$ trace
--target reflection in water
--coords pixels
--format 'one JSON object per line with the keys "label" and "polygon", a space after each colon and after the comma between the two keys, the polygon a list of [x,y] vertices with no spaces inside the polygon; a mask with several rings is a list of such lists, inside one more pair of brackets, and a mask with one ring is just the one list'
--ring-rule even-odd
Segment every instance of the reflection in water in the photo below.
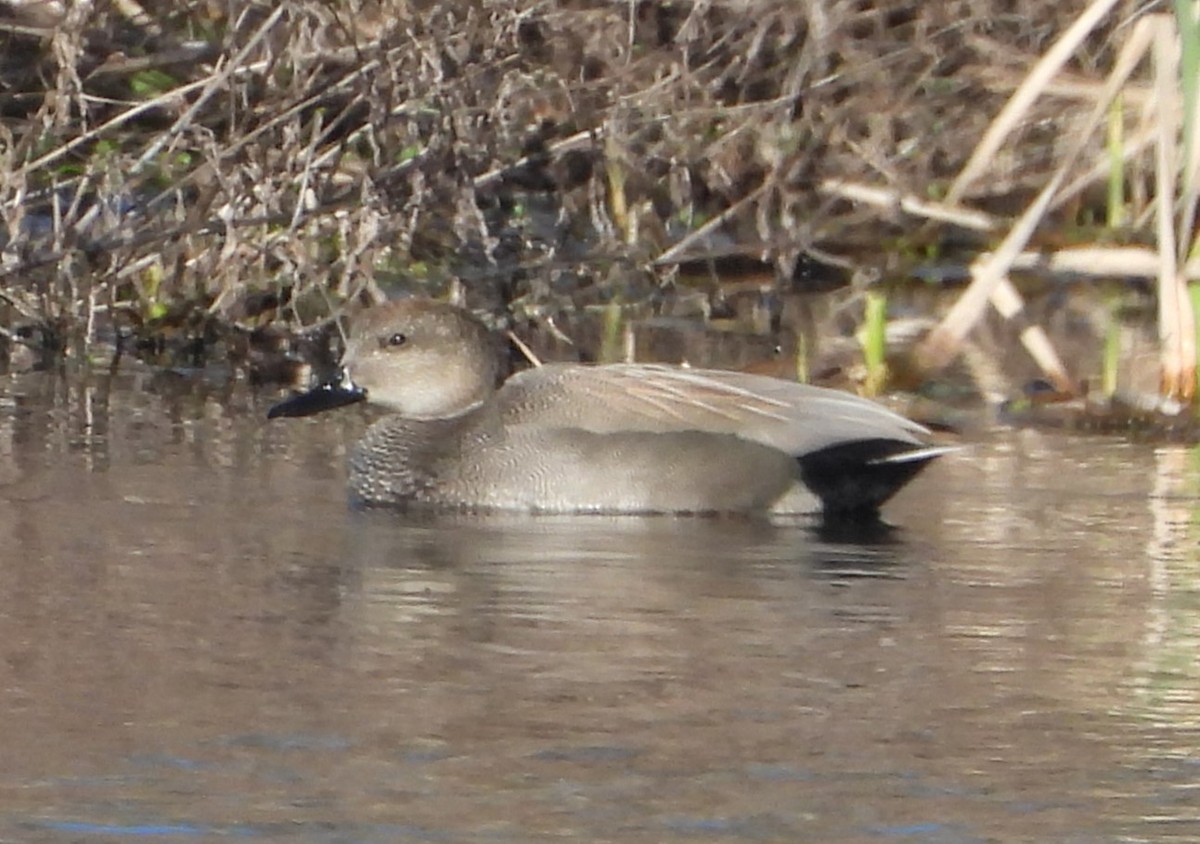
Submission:
{"label": "reflection in water", "polygon": [[[1166,727],[1168,738],[1161,752],[1200,765],[1200,579],[1200,555],[1197,550],[1194,522],[1200,477],[1195,451],[1171,448],[1154,451],[1152,463],[1153,489],[1149,503],[1152,525],[1146,544],[1147,575],[1151,599],[1142,638],[1144,658],[1134,679],[1137,695],[1130,710],[1142,716],[1148,724]],[[1177,746],[1174,737],[1187,728],[1196,739],[1195,743]],[[1193,816],[1190,806],[1185,814]]]}
{"label": "reflection in water", "polygon": [[864,541],[820,534],[811,524],[732,519],[423,517],[348,508],[343,491],[342,453],[363,423],[355,414],[279,427],[260,422],[265,401],[135,379],[82,391],[31,376],[8,385],[0,404],[0,525],[7,552],[0,573],[0,716],[5,727],[0,783],[0,841],[256,839],[286,841],[919,841],[923,842],[1197,840],[1198,677],[1194,467],[1185,451],[1005,433],[933,468],[888,510],[897,528]]}

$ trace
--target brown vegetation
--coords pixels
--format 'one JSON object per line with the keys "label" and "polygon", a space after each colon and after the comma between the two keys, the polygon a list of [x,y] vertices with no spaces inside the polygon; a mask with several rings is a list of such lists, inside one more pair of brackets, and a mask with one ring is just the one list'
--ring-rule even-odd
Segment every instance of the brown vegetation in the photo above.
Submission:
{"label": "brown vegetation", "polygon": [[[55,0],[9,0],[0,9],[0,326],[2,336],[86,356],[99,347],[210,350],[215,339],[247,340],[274,326],[308,330],[329,323],[347,304],[383,296],[392,284],[439,291],[459,281],[468,300],[485,308],[545,314],[615,298],[644,300],[669,288],[681,263],[735,254],[764,259],[785,285],[810,261],[878,277],[930,249],[979,248],[996,235],[858,201],[838,186],[866,183],[901,197],[942,198],[996,113],[1041,54],[1086,4],[1045,0],[679,2],[569,2],[346,0],[59,3]],[[1034,104],[997,160],[956,199],[993,214],[1011,215],[1034,197],[1071,137],[1069,103],[1112,63],[1112,39],[1145,4],[1128,3],[1075,54],[1053,95]],[[1087,199],[1060,212],[1059,222],[1086,217]]]}

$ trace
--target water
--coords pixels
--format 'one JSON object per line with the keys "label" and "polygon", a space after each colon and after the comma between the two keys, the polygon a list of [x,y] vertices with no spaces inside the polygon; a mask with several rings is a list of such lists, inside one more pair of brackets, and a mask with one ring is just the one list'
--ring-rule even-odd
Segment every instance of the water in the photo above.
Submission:
{"label": "water", "polygon": [[349,509],[343,490],[345,449],[364,425],[358,412],[267,425],[262,419],[270,399],[242,385],[196,384],[143,373],[78,387],[39,374],[7,378],[0,399],[0,842],[159,841],[413,842],[1108,842],[1200,840],[1200,556],[1194,527],[1200,471],[1188,450],[999,430],[929,470],[887,509],[896,530],[859,537],[824,537],[810,524],[731,519],[418,518]]}

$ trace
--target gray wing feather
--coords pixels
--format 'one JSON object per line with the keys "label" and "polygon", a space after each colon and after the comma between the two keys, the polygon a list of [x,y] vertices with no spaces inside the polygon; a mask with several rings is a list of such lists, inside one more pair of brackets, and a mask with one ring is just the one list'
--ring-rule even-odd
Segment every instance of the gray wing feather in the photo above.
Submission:
{"label": "gray wing feather", "polygon": [[619,364],[602,366],[548,365],[522,372],[508,381],[500,393],[501,410],[507,423],[582,429],[597,433],[625,431],[668,432],[694,430],[733,435],[797,455],[809,453],[831,445],[865,439],[887,439],[923,445],[927,429],[879,405],[851,394],[767,377],[743,373],[642,364]]}

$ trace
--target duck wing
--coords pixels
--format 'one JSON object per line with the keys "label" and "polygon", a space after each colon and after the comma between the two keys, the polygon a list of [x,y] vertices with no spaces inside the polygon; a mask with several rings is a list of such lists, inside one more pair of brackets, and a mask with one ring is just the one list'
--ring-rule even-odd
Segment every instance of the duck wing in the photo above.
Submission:
{"label": "duck wing", "polygon": [[850,443],[879,440],[922,446],[926,428],[866,399],[847,393],[759,375],[648,364],[623,364],[592,366],[552,364],[525,371],[509,379],[499,393],[500,411],[507,425],[533,424],[554,428],[577,428],[596,433],[697,431],[731,435],[799,456]]}

